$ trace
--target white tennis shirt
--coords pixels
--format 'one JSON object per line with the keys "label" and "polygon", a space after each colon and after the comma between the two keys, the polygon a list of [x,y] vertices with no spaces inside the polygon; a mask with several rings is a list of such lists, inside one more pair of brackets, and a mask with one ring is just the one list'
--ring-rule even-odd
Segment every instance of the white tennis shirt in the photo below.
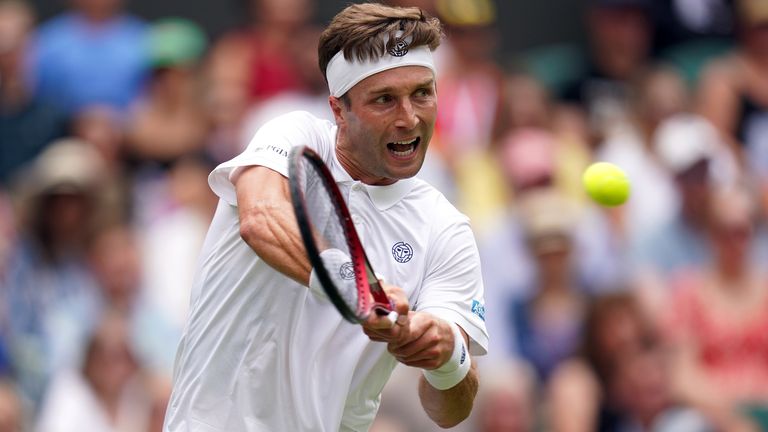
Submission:
{"label": "white tennis shirt", "polygon": [[208,182],[220,201],[204,244],[192,294],[189,319],[176,358],[173,392],[166,417],[165,432],[274,431],[278,432],[325,431],[364,431],[369,428],[379,405],[381,391],[397,362],[383,343],[371,342],[358,325],[345,322],[331,304],[269,266],[240,238],[236,194],[229,176],[235,168],[260,164],[287,176],[289,149],[294,146],[307,145],[316,150],[328,164],[348,201],[350,212],[373,268],[388,282],[404,289],[414,310],[428,312],[460,325],[471,338],[470,352],[475,355],[486,354],[488,341],[484,320],[483,288],[478,251],[467,218],[456,210],[437,190],[419,179],[401,180],[390,186],[371,186],[352,180],[335,158],[336,125],[303,112],[292,112],[262,126],[243,153],[213,170]]}

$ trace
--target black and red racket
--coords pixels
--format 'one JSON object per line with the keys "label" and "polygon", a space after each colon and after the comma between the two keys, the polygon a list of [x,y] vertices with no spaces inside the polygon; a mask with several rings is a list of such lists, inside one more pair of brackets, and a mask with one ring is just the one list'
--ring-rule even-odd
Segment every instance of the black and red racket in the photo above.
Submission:
{"label": "black and red racket", "polygon": [[382,316],[386,315],[393,325],[398,315],[381,286],[371,266],[363,248],[344,199],[330,171],[318,154],[309,147],[300,146],[292,149],[289,158],[289,180],[292,203],[307,255],[314,269],[315,274],[327,296],[345,319],[353,323],[360,323],[366,320],[372,311]]}

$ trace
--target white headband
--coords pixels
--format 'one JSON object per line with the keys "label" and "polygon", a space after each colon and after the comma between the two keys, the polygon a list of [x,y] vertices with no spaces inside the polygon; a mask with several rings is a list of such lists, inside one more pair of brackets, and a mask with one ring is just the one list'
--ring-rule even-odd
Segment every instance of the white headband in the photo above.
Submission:
{"label": "white headband", "polygon": [[344,56],[343,51],[339,51],[330,61],[327,66],[326,73],[330,94],[335,97],[339,97],[343,95],[357,83],[374,74],[390,69],[406,66],[420,66],[427,67],[436,75],[436,71],[431,51],[427,45],[421,45],[411,49],[406,41],[398,40],[396,44],[382,56],[375,60],[368,60],[363,62],[355,60],[347,61]]}

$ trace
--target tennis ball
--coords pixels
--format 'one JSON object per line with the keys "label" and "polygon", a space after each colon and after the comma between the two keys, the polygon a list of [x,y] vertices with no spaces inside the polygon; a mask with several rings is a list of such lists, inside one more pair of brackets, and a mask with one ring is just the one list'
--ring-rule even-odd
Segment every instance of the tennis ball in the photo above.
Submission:
{"label": "tennis ball", "polygon": [[584,173],[582,179],[585,190],[592,199],[601,205],[611,207],[623,204],[629,196],[630,192],[630,182],[626,174],[618,166],[605,162],[598,162],[589,166]]}

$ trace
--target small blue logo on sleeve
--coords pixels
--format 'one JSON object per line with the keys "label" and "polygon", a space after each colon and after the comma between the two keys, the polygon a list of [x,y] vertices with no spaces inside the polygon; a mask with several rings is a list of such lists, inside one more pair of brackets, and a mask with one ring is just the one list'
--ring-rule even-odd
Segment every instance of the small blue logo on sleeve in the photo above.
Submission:
{"label": "small blue logo on sleeve", "polygon": [[485,321],[485,307],[477,300],[472,300],[471,312],[476,315],[483,321]]}

